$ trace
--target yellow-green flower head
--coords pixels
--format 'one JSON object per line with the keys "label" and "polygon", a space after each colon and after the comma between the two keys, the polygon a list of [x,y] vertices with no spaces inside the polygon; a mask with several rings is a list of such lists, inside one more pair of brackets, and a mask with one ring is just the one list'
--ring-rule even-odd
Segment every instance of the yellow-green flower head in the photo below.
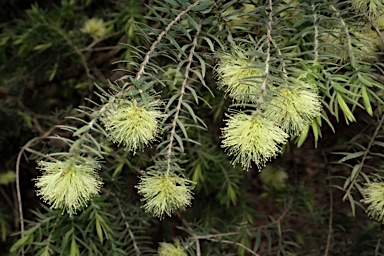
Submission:
{"label": "yellow-green flower head", "polygon": [[180,246],[179,242],[177,240],[176,245],[164,242],[160,243],[160,245],[158,249],[158,255],[161,256],[187,256],[187,255]]}
{"label": "yellow-green flower head", "polygon": [[159,120],[163,115],[158,109],[157,111],[158,101],[153,101],[146,103],[148,104],[139,103],[135,100],[119,100],[112,106],[107,109],[102,120],[104,124],[110,140],[118,144],[123,144],[126,148],[126,150],[136,152],[137,150],[141,150],[155,140],[160,130],[159,125]]}
{"label": "yellow-green flower head", "polygon": [[259,94],[263,79],[264,70],[255,67],[256,63],[255,61],[251,60],[239,49],[235,49],[232,53],[218,53],[219,62],[215,68],[216,73],[219,81],[219,89],[223,89],[231,98],[240,102],[256,102]]}
{"label": "yellow-green flower head", "polygon": [[51,205],[51,208],[60,208],[72,215],[86,206],[88,201],[94,196],[99,194],[102,183],[97,171],[99,167],[97,163],[84,158],[80,163],[76,162],[72,159],[68,159],[64,161],[50,162],[42,161],[38,162],[38,168],[43,172],[42,176],[36,178],[37,195],[42,197],[43,201]]}
{"label": "yellow-green flower head", "polygon": [[147,173],[150,175],[141,177],[139,184],[135,187],[138,189],[138,193],[143,196],[143,201],[145,201],[143,208],[148,212],[150,212],[161,219],[164,218],[165,212],[169,217],[175,211],[179,209],[183,209],[191,204],[192,196],[193,183],[189,180],[172,174],[161,174]]}
{"label": "yellow-green flower head", "polygon": [[235,157],[233,161],[234,164],[240,162],[245,169],[249,168],[253,160],[259,169],[264,166],[267,161],[271,158],[277,156],[281,149],[280,144],[285,143],[288,136],[281,128],[268,119],[265,118],[259,114],[249,115],[241,113],[229,116],[226,127],[222,129],[224,139],[222,142],[222,146],[227,148],[229,155],[234,155]]}
{"label": "yellow-green flower head", "polygon": [[102,19],[98,18],[91,18],[86,21],[82,29],[80,30],[84,33],[88,34],[94,39],[96,39],[104,36],[107,32],[106,24]]}
{"label": "yellow-green flower head", "polygon": [[375,181],[367,184],[366,185],[363,191],[364,200],[363,198],[362,202],[366,203],[364,204],[369,204],[366,211],[370,217],[380,222],[384,223],[384,182],[380,181]]}
{"label": "yellow-green flower head", "polygon": [[321,108],[321,104],[319,100],[319,97],[315,91],[308,85],[295,85],[293,86],[283,86],[278,89],[276,95],[270,100],[270,104],[266,110],[266,115],[270,120],[280,124],[284,131],[292,135],[298,135],[307,128],[312,121],[313,118],[320,115]]}
{"label": "yellow-green flower head", "polygon": [[359,11],[363,14],[367,14],[372,17],[375,18],[376,18],[382,14],[383,14],[384,10],[384,2],[381,0],[352,0],[352,7]]}
{"label": "yellow-green flower head", "polygon": [[285,170],[281,167],[274,164],[267,164],[260,172],[260,178],[263,183],[264,184],[268,187],[278,189],[285,187],[285,182],[288,177],[288,175]]}

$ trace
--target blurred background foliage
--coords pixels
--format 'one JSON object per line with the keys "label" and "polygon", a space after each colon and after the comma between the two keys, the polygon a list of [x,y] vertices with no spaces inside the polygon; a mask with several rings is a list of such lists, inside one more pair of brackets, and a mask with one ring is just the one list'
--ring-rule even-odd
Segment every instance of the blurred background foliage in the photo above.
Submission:
{"label": "blurred background foliage", "polygon": [[[323,51],[318,59],[319,66],[310,66],[309,60],[300,71],[297,64],[286,67],[292,73],[315,69],[306,79],[313,79],[319,87],[324,108],[321,118],[315,120],[305,137],[294,139],[284,147],[284,153],[265,167],[260,174],[255,167],[245,172],[239,165],[233,166],[220,145],[224,114],[232,102],[216,87],[212,68],[215,64],[210,53],[221,41],[247,41],[247,30],[259,35],[266,32],[253,6],[266,6],[268,1],[212,1],[207,13],[196,12],[175,26],[174,34],[196,26],[192,18],[205,17],[206,25],[211,23],[217,30],[205,29],[199,43],[205,56],[201,63],[206,71],[205,81],[212,93],[201,84],[196,86],[202,99],[209,103],[194,107],[195,114],[205,122],[209,132],[193,127],[188,127],[188,135],[203,146],[185,142],[185,156],[182,165],[186,176],[197,183],[193,202],[191,207],[161,221],[144,212],[135,189],[141,171],[152,165],[156,151],[155,146],[133,155],[114,145],[101,135],[97,137],[108,151],[100,173],[105,183],[100,197],[94,199],[86,210],[73,218],[49,208],[36,197],[32,180],[39,174],[34,160],[39,159],[37,152],[45,153],[65,150],[66,145],[47,137],[56,134],[70,138],[70,133],[55,128],[56,125],[76,125],[75,120],[64,117],[71,116],[87,119],[85,115],[74,110],[80,105],[90,106],[86,99],[98,102],[96,85],[109,90],[108,80],[113,81],[131,72],[138,58],[134,49],[142,49],[144,55],[153,38],[174,18],[174,14],[187,7],[183,1],[87,0],[48,1],[1,0],[0,6],[0,255],[19,255],[23,245],[25,255],[154,255],[160,242],[173,243],[177,238],[188,255],[384,255],[384,248],[382,224],[368,219],[360,202],[362,185],[370,180],[370,173],[382,173],[384,164],[383,147],[384,132],[382,127],[383,79],[382,57],[379,46],[373,50],[377,56],[371,61],[350,59],[353,49],[362,50],[357,43],[340,56],[336,56],[342,46],[336,44],[340,33],[331,28],[339,19],[329,19],[326,27],[321,27]],[[287,41],[281,54],[290,55],[287,64],[312,56],[313,40],[311,20],[313,15],[311,7],[316,8],[324,20],[338,11],[350,28],[358,26],[363,21],[352,14],[349,1],[312,1],[304,4],[297,1],[274,1],[279,7],[281,41]],[[176,67],[160,55],[155,60],[164,69],[158,75],[164,83],[156,85],[164,98],[174,94],[181,82]],[[15,179],[16,168],[20,168],[20,187],[26,225],[25,236],[21,239]],[[361,90],[361,80],[367,88]]]}

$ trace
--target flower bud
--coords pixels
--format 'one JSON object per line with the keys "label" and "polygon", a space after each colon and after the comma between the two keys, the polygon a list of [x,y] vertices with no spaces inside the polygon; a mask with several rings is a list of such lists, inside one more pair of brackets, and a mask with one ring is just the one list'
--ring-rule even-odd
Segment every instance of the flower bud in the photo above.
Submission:
{"label": "flower bud", "polygon": [[105,22],[102,19],[98,18],[91,18],[86,21],[82,29],[80,30],[84,33],[88,34],[94,39],[96,39],[104,36],[105,35],[106,35],[107,30]]}
{"label": "flower bud", "polygon": [[288,178],[288,175],[285,170],[281,167],[274,164],[268,164],[261,170],[259,175],[261,180],[267,187],[276,189],[280,189],[285,187],[285,183],[287,178]]}

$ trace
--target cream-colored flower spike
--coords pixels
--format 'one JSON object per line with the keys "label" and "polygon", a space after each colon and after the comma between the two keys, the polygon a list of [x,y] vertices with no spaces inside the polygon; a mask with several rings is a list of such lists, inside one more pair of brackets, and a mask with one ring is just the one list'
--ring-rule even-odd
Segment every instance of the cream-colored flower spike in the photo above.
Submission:
{"label": "cream-colored flower spike", "polygon": [[363,189],[363,193],[364,199],[361,201],[365,203],[365,204],[369,204],[369,205],[366,210],[366,211],[370,217],[382,223],[384,223],[384,182],[380,181],[373,181],[373,182],[366,184],[365,188]]}
{"label": "cream-colored flower spike", "polygon": [[321,104],[319,100],[319,97],[313,89],[306,85],[294,85],[296,86],[282,87],[277,90],[277,94],[271,99],[265,113],[268,118],[272,121],[280,124],[280,125],[283,130],[291,135],[298,135],[305,130],[312,121],[313,118],[320,115],[321,108]]}
{"label": "cream-colored flower spike", "polygon": [[177,241],[176,240],[176,245],[168,243],[163,242],[161,243],[160,244],[158,251],[158,255],[161,256],[187,256],[187,255],[180,246],[179,242]]}
{"label": "cream-colored flower spike", "polygon": [[153,101],[149,102],[145,105],[134,100],[121,100],[117,102],[107,110],[102,120],[104,124],[110,140],[118,144],[123,144],[126,148],[126,150],[136,152],[137,150],[141,150],[155,140],[160,130],[159,125],[159,119],[164,115],[157,109],[158,105],[158,101]]}
{"label": "cream-colored flower spike", "polygon": [[263,78],[264,70],[255,67],[256,63],[257,62],[250,60],[241,50],[237,49],[230,53],[218,53],[219,62],[215,69],[219,83],[219,89],[223,89],[231,98],[240,102],[256,102],[259,96]]}
{"label": "cream-colored flower spike", "polygon": [[240,162],[244,168],[248,169],[251,165],[251,161],[254,161],[258,168],[262,168],[270,158],[275,157],[280,153],[280,145],[286,142],[288,135],[278,126],[273,122],[265,118],[259,114],[249,115],[241,113],[229,116],[226,127],[222,129],[223,137],[222,146],[228,149],[228,155],[234,155],[233,164]]}
{"label": "cream-colored flower spike", "polygon": [[50,162],[42,161],[38,162],[38,167],[44,174],[36,179],[37,195],[42,197],[45,202],[51,205],[51,208],[60,208],[72,215],[86,206],[89,200],[94,196],[99,194],[102,182],[97,171],[99,167],[97,163],[84,158],[81,164],[75,163],[72,158],[64,161]]}
{"label": "cream-colored flower spike", "polygon": [[144,208],[147,212],[150,212],[161,219],[164,218],[164,214],[170,216],[175,211],[179,209],[183,209],[191,204],[192,196],[193,183],[189,180],[172,174],[156,174],[148,173],[148,176],[141,176],[139,184],[135,187],[138,189],[138,193],[143,196]]}

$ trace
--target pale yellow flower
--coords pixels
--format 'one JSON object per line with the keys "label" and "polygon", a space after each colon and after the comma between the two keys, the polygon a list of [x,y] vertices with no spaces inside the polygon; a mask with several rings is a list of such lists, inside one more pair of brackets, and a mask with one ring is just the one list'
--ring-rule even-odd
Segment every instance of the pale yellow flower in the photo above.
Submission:
{"label": "pale yellow flower", "polygon": [[364,199],[361,201],[365,203],[365,204],[369,204],[366,211],[370,217],[380,222],[384,223],[384,182],[380,181],[373,181],[373,182],[366,184],[365,189],[364,187],[363,193]]}
{"label": "pale yellow flower", "polygon": [[148,173],[148,176],[141,176],[139,184],[135,187],[138,189],[138,193],[143,196],[143,201],[145,201],[144,208],[147,211],[152,213],[161,219],[164,218],[165,212],[169,217],[175,211],[179,209],[183,209],[191,204],[192,196],[193,183],[189,180],[172,174],[162,174]]}
{"label": "pale yellow flower", "polygon": [[164,242],[160,243],[160,245],[158,251],[158,255],[161,256],[187,256],[187,255],[180,246],[179,242],[177,241],[176,240],[176,245]]}
{"label": "pale yellow flower", "polygon": [[92,197],[99,194],[102,182],[97,171],[99,165],[94,161],[81,157],[77,157],[77,159],[68,159],[63,161],[51,162],[42,161],[38,162],[38,168],[43,172],[42,176],[36,178],[37,195],[42,197],[45,202],[51,205],[51,208],[60,208],[67,212],[71,215],[75,214],[78,210],[84,208]]}
{"label": "pale yellow flower", "polygon": [[265,111],[266,116],[272,121],[278,123],[284,131],[292,135],[298,135],[305,130],[312,121],[313,118],[320,115],[321,108],[321,104],[319,100],[319,97],[315,91],[308,85],[295,85],[293,86],[283,86],[277,89],[277,93],[270,101],[268,106]]}
{"label": "pale yellow flower", "polygon": [[256,67],[257,63],[246,56],[244,52],[239,49],[235,49],[232,53],[218,53],[219,62],[215,68],[216,73],[219,81],[219,89],[223,89],[228,95],[230,97],[240,102],[256,102],[259,97],[261,85],[262,85],[263,81],[264,70]]}
{"label": "pale yellow flower", "polygon": [[234,155],[233,164],[240,162],[245,169],[249,168],[252,160],[259,168],[263,167],[270,158],[275,157],[280,153],[281,145],[286,142],[288,135],[278,126],[273,122],[265,118],[259,114],[249,115],[241,113],[229,116],[226,127],[222,129],[223,137],[222,146],[228,149],[228,155]]}
{"label": "pale yellow flower", "polygon": [[112,106],[107,109],[102,119],[109,137],[109,139],[118,144],[123,144],[126,148],[126,150],[135,152],[142,149],[150,144],[154,140],[155,140],[160,130],[159,125],[159,120],[163,115],[158,109],[157,111],[158,101],[153,101],[146,103],[148,104],[139,103],[135,100],[119,100]]}

